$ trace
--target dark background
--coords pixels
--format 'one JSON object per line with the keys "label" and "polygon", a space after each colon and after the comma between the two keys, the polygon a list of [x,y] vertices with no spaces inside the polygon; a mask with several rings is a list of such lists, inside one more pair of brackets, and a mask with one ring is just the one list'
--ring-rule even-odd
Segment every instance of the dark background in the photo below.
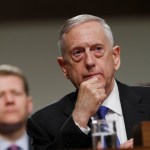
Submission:
{"label": "dark background", "polygon": [[107,16],[137,16],[145,16],[150,15],[150,7],[149,0],[97,0],[1,0],[0,5],[0,21],[14,20],[18,20],[22,19],[24,20],[45,19],[55,19],[64,17],[68,18],[79,14],[85,13],[89,13],[94,15]]}

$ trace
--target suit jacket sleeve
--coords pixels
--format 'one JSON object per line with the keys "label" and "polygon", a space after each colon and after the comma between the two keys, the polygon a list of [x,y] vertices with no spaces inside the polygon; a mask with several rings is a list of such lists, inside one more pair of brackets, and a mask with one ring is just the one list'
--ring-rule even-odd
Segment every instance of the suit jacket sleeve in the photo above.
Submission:
{"label": "suit jacket sleeve", "polygon": [[86,148],[91,146],[91,136],[89,135],[84,134],[75,124],[71,116],[69,116],[66,120],[62,126],[58,127],[58,129],[57,134],[49,133],[51,132],[46,131],[46,127],[42,126],[40,126],[40,124],[34,117],[30,117],[28,120],[27,125],[27,133],[32,137],[33,141],[33,145],[35,149],[36,150],[48,150],[54,148],[52,149],[57,149],[57,148],[61,149],[80,148]]}

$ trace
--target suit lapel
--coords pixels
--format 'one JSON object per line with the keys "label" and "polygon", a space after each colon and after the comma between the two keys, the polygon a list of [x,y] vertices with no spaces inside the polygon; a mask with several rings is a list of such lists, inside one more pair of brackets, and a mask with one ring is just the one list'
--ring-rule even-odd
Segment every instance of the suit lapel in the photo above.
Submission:
{"label": "suit lapel", "polygon": [[34,150],[34,149],[32,145],[32,140],[29,136],[28,138],[29,146],[29,150]]}
{"label": "suit lapel", "polygon": [[140,118],[141,111],[140,113],[139,109],[142,107],[140,107],[142,99],[142,97],[140,96],[132,90],[132,87],[129,87],[117,81],[119,92],[121,104],[124,120],[127,134],[127,138],[129,139],[133,136],[132,135],[133,126],[139,122]]}

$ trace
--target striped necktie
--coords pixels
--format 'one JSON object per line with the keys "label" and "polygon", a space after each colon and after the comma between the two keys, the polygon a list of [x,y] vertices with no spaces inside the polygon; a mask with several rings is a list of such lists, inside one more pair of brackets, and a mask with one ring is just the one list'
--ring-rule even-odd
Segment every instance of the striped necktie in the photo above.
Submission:
{"label": "striped necktie", "polygon": [[[100,108],[98,110],[98,115],[100,119],[105,119],[105,117],[107,113],[109,110],[109,108],[105,106],[100,106]],[[118,136],[117,137],[117,142],[116,140],[117,143],[116,144],[118,148],[120,146],[120,142]]]}
{"label": "striped necktie", "polygon": [[98,114],[100,119],[105,119],[105,117],[109,109],[108,107],[104,106],[100,106],[99,111],[98,109]]}

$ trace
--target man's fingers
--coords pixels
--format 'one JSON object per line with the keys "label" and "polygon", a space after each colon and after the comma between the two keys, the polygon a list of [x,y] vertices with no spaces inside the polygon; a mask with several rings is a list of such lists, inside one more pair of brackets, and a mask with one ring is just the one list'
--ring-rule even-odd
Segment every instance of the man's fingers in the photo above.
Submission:
{"label": "man's fingers", "polygon": [[120,149],[122,149],[133,148],[133,138],[124,143],[120,145]]}

